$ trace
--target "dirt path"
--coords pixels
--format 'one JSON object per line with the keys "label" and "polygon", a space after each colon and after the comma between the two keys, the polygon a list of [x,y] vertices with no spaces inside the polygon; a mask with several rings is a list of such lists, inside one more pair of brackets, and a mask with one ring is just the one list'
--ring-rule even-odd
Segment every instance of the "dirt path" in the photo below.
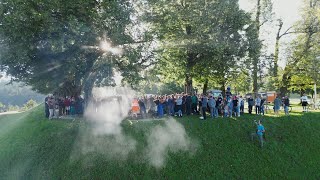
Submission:
{"label": "dirt path", "polygon": [[4,112],[0,113],[0,117],[2,115],[13,114],[22,113],[18,111],[7,111],[9,112]]}

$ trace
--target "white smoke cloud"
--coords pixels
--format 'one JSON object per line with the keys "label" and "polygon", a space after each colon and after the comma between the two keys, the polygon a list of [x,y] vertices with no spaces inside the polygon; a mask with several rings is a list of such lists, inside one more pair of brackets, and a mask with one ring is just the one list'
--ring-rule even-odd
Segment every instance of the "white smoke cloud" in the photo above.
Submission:
{"label": "white smoke cloud", "polygon": [[169,152],[187,151],[191,152],[191,153],[195,151],[198,144],[197,141],[191,139],[187,134],[183,125],[178,122],[172,118],[171,118],[165,122],[164,126],[158,125],[152,129],[150,134],[148,138],[148,146],[146,150],[147,158],[150,164],[156,168],[160,168],[164,166]]}
{"label": "white smoke cloud", "polygon": [[131,107],[131,100],[135,97],[135,92],[131,89],[122,87],[120,88],[114,88],[106,87],[102,88],[94,88],[92,93],[95,100],[89,103],[89,104],[85,110],[84,117],[89,123],[91,127],[89,132],[84,132],[78,137],[79,141],[76,148],[81,148],[81,154],[87,154],[92,152],[96,152],[107,155],[112,158],[122,159],[126,159],[129,153],[135,151],[137,142],[132,138],[124,133],[121,126],[121,122],[126,118]]}
{"label": "white smoke cloud", "polygon": [[[138,142],[132,137],[125,134],[120,123],[126,118],[131,107],[131,102],[135,95],[134,91],[127,88],[95,88],[93,91],[93,96],[97,101],[89,104],[85,111],[84,118],[88,121],[91,128],[79,133],[78,141],[75,147],[75,155],[71,159],[85,154],[98,153],[102,154],[114,160],[126,160],[130,153],[137,154],[144,153],[145,159],[139,162],[145,163],[146,162],[156,168],[160,168],[164,166],[168,157],[168,153],[175,153],[181,151],[194,153],[197,147],[197,142],[189,137],[186,132],[184,126],[172,118],[166,119],[163,124],[152,127],[150,131],[146,132],[145,130],[137,128],[147,135],[147,146],[143,149],[137,150]],[[135,124],[133,128],[143,122],[143,119],[142,122]]]}

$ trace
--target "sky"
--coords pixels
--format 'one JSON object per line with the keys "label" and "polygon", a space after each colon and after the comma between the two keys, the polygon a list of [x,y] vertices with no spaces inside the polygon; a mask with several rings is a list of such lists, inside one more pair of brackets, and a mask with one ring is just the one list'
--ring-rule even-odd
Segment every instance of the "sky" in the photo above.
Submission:
{"label": "sky", "polygon": [[[283,32],[291,26],[295,24],[301,17],[300,11],[303,5],[303,0],[272,0],[273,4],[274,18],[275,20],[279,18],[281,18],[282,19],[284,23],[282,32]],[[276,21],[272,22],[274,23],[265,24],[262,28],[261,39],[263,39],[267,48],[268,53],[273,53],[275,44],[275,40],[277,31]],[[280,67],[284,67],[285,65],[286,59],[284,55],[285,48],[288,43],[293,40],[294,36],[295,35],[287,35],[282,38],[280,44],[280,64],[279,62]],[[247,11],[251,12],[254,10],[257,0],[239,0],[240,9],[241,8]]]}

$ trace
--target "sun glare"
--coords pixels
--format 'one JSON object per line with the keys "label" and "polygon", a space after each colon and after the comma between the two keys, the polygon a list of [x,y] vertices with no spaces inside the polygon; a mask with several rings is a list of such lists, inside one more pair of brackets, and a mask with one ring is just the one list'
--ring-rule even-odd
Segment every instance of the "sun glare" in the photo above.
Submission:
{"label": "sun glare", "polygon": [[111,47],[111,43],[104,40],[105,41],[101,41],[100,44],[100,49],[104,51],[110,51]]}

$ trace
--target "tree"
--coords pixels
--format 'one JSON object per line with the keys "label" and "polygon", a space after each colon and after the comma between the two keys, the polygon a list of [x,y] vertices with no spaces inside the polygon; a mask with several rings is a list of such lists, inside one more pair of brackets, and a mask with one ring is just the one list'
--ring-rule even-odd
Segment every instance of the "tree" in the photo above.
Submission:
{"label": "tree", "polygon": [[31,99],[25,104],[24,104],[23,108],[24,110],[28,110],[36,106],[37,106],[37,102]]}
{"label": "tree", "polygon": [[[313,68],[309,66],[311,65],[315,67],[315,68],[319,67],[317,66],[318,60],[317,61],[318,52],[317,47],[318,43],[319,31],[320,26],[319,21],[320,23],[318,14],[320,5],[318,0],[310,0],[306,5],[302,19],[296,27],[296,31],[301,33],[292,44],[292,53],[288,60],[286,67],[285,67],[280,86],[280,92],[283,97],[288,91],[293,75],[302,76],[306,75],[310,77],[318,72]],[[314,83],[315,85],[318,77],[314,76]]]}
{"label": "tree", "polygon": [[[51,1],[47,0],[39,2],[35,0],[26,1],[22,0],[4,0],[0,2],[1,6],[0,13],[0,45],[2,50],[0,58],[0,68],[12,77],[12,81],[21,81],[33,87],[33,89],[41,93],[45,93],[54,92],[58,94],[78,95],[84,91],[86,97],[88,100],[93,86],[106,85],[113,85],[113,70],[116,69],[120,71],[126,80],[136,80],[128,78],[133,74],[138,75],[131,72],[139,72],[141,63],[139,48],[131,48],[130,44],[135,42],[127,28],[128,28],[131,22],[130,16],[133,12],[132,4],[126,0],[104,1],[71,0],[69,1]],[[123,55],[107,52],[107,50],[111,51],[113,47],[123,48]],[[102,46],[107,44],[100,44],[109,42],[107,49]]]}
{"label": "tree", "polygon": [[249,56],[251,61],[252,71],[252,79],[253,87],[252,91],[255,95],[257,94],[259,89],[258,78],[259,69],[261,52],[262,45],[261,42],[257,42],[259,41],[260,30],[261,26],[265,24],[266,22],[270,21],[273,14],[272,12],[272,8],[273,4],[272,4],[271,0],[257,0],[255,16],[255,21],[254,26],[250,27],[254,29],[252,33],[252,35],[254,40],[253,44],[258,45],[256,46],[251,46],[251,48],[249,52]]}
{"label": "tree", "polygon": [[156,68],[161,75],[175,79],[184,79],[185,91],[189,93],[193,90],[193,82],[195,78],[199,80],[204,76],[213,77],[211,75],[217,72],[222,72],[218,74],[223,84],[224,78],[227,78],[230,69],[234,69],[238,59],[244,56],[247,49],[245,39],[245,25],[250,24],[250,16],[243,11],[239,9],[238,0],[225,1],[221,0],[217,1],[210,0],[194,1],[179,1],[162,0],[158,1],[148,1],[151,10],[148,9],[147,18],[151,28],[150,32],[159,40],[161,44],[157,51],[159,62]]}

